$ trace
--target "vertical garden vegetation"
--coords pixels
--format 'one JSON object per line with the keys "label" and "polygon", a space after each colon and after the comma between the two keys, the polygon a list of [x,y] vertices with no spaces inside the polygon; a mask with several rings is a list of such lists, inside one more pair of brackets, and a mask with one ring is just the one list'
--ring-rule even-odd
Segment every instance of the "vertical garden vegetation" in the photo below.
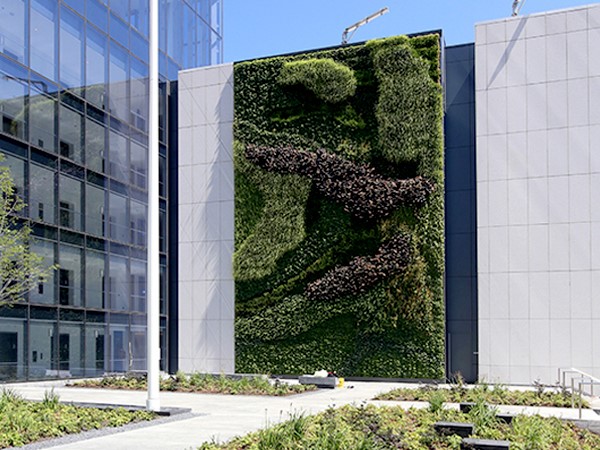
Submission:
{"label": "vertical garden vegetation", "polygon": [[299,374],[326,368],[347,376],[440,378],[444,375],[443,228],[443,149],[439,35],[401,37],[372,41],[367,44],[235,64],[235,142],[234,149],[236,205],[234,272],[236,287],[236,371]]}

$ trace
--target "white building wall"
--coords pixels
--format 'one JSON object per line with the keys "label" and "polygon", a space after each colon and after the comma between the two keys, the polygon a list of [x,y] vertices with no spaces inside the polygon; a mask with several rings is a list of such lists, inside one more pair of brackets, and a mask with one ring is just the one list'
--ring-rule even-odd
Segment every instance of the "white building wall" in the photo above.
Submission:
{"label": "white building wall", "polygon": [[232,271],[232,258],[234,245],[233,110],[233,64],[220,65],[183,71],[179,73],[178,97],[179,135],[179,160],[178,167],[179,191],[179,368],[185,372],[234,373],[234,287]]}
{"label": "white building wall", "polygon": [[558,367],[576,367],[600,377],[600,4],[479,24],[476,28],[477,160],[479,342],[480,378],[511,383],[528,383],[538,378],[546,382],[556,382]]}

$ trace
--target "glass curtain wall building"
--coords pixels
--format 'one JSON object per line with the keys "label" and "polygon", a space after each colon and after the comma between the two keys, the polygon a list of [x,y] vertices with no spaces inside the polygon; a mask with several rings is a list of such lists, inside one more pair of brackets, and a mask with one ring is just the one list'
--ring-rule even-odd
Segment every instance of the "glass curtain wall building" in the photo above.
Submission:
{"label": "glass curtain wall building", "polygon": [[[146,261],[148,130],[148,0],[0,0],[0,152],[4,154],[4,162],[11,170],[19,193],[28,205],[22,214],[35,231],[31,246],[47,263],[60,265],[47,282],[39,284],[21,303],[0,309],[0,380],[90,376],[107,372],[146,369]],[[168,183],[170,142],[177,133],[169,114],[171,83],[176,80],[178,70],[222,62],[222,0],[160,0],[160,92],[161,326],[162,368],[167,362],[169,310],[168,285]]]}

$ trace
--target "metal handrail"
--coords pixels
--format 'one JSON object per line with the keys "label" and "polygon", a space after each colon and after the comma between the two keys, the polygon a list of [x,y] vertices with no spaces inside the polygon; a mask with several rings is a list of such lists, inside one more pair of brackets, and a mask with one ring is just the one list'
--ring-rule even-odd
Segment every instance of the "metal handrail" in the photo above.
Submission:
{"label": "metal handrail", "polygon": [[600,379],[597,378],[587,373],[575,368],[559,368],[558,371],[559,383],[563,389],[566,389],[566,374],[576,374],[580,376],[571,376],[571,407],[575,409],[575,396],[576,392],[575,387],[575,382],[576,378],[579,378],[577,391],[578,393],[578,397],[579,417],[581,420],[582,414],[582,406],[583,386],[590,385],[590,393],[593,397],[594,391],[594,386],[596,385],[600,386]]}
{"label": "metal handrail", "polygon": [[590,385],[591,389],[591,394],[593,397],[593,386],[595,385],[599,385],[600,387],[600,380],[594,379],[595,380],[584,381],[580,381],[579,384],[578,395],[579,393],[579,419],[583,418],[582,417],[582,386],[588,384]]}

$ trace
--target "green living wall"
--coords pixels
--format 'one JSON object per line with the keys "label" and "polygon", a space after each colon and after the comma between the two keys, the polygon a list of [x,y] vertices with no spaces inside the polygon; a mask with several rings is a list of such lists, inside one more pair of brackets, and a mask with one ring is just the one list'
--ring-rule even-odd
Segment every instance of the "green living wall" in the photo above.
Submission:
{"label": "green living wall", "polygon": [[443,378],[444,374],[444,311],[443,288],[444,253],[442,100],[440,82],[440,38],[436,34],[409,38],[403,36],[369,42],[365,44],[239,63],[234,66],[235,88],[234,160],[235,168],[235,239],[234,272],[236,292],[236,371],[250,373],[302,374],[325,368],[346,376]]}

